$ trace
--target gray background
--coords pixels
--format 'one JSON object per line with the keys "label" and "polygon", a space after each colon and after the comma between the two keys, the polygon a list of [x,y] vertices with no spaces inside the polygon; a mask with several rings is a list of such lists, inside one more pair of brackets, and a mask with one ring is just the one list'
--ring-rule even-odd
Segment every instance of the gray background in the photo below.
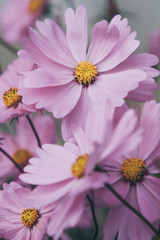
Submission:
{"label": "gray background", "polygon": [[[141,42],[138,52],[147,51],[147,41],[149,33],[152,29],[156,28],[160,28],[160,0],[131,0],[119,0],[117,1],[120,12],[123,17],[127,17],[129,21],[129,25],[131,26],[132,31],[137,30],[137,37]],[[108,7],[108,0],[50,0],[52,5],[51,12],[51,16],[49,17],[54,18],[57,14],[61,15],[62,20],[64,20],[63,15],[65,9],[69,6],[73,6],[77,7],[79,4],[83,4],[87,7],[89,19],[89,32],[95,23],[105,18],[107,13]],[[0,61],[3,71],[10,61],[16,57],[1,46],[0,45]],[[0,0],[0,10],[2,10],[2,7],[6,0]],[[21,46],[17,46],[15,47],[21,48]]]}

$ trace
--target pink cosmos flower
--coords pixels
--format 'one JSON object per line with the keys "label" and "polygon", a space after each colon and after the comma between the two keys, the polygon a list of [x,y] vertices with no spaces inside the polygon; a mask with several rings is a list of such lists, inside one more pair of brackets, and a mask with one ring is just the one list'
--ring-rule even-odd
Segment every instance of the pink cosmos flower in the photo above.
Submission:
{"label": "pink cosmos flower", "polygon": [[33,63],[26,61],[22,59],[18,58],[18,59],[14,60],[12,64],[9,65],[7,70],[0,76],[0,113],[1,111],[0,118],[0,123],[4,123],[12,119],[12,118],[22,116],[34,111],[36,111],[35,107],[32,105],[23,104],[23,101],[22,96],[17,93],[17,91],[21,88],[22,84],[22,79],[24,78],[20,72],[24,72],[33,68]]}
{"label": "pink cosmos flower", "polygon": [[45,4],[46,4],[47,0],[7,0],[3,9],[1,12],[0,17],[0,27],[2,31],[3,34],[3,38],[7,41],[13,43],[13,42],[17,43],[21,42],[23,37],[28,36],[28,27],[34,24],[35,20],[39,18],[42,14],[43,9]]}
{"label": "pink cosmos flower", "polygon": [[37,201],[38,205],[29,200],[30,196],[32,195],[32,191],[30,189],[21,187],[18,183],[13,182],[10,184],[4,184],[2,189],[5,189],[0,191],[0,232],[3,238],[14,240],[31,240],[29,239],[38,240],[42,240],[43,236],[44,236],[51,212],[57,203],[46,206],[40,206],[40,202],[38,198]]}
{"label": "pink cosmos flower", "polygon": [[91,189],[96,189],[101,187],[107,180],[107,175],[101,171],[101,168],[106,159],[120,154],[122,149],[132,150],[134,145],[139,143],[141,139],[140,135],[140,131],[136,131],[136,117],[133,110],[128,110],[116,123],[112,124],[113,118],[113,111],[108,102],[108,107],[106,111],[106,106],[97,106],[100,111],[99,115],[95,111],[88,120],[87,125],[90,125],[92,119],[92,131],[86,133],[78,127],[74,126],[73,129],[73,135],[74,141],[66,142],[63,147],[61,146],[50,144],[44,144],[41,149],[37,149],[37,157],[29,159],[30,164],[24,168],[25,173],[20,175],[21,180],[27,183],[38,185],[44,185],[38,188],[45,192],[44,197],[41,197],[41,201],[48,202],[59,199],[67,193],[75,195],[79,195],[89,191]]}
{"label": "pink cosmos flower", "polygon": [[[160,172],[159,164],[158,164],[160,157],[160,131],[159,127],[160,117],[160,104],[156,104],[155,100],[150,102],[146,102],[143,108],[141,115],[140,122],[137,121],[137,125],[142,131],[142,141],[131,151],[126,152],[121,149],[121,156],[117,157],[110,157],[108,160],[105,168],[109,176],[112,186],[122,197],[126,199],[152,223],[158,219],[160,215],[160,179],[153,175]],[[116,219],[113,230],[109,230],[111,219],[108,219],[104,229],[105,235],[105,239],[114,239],[115,235],[119,231],[118,239],[128,240],[129,239],[150,239],[149,237],[145,238],[145,231],[146,227],[142,227],[142,233],[140,227],[144,224],[128,210],[124,210],[125,207],[121,206],[112,209],[109,215]],[[121,203],[104,187],[95,192],[95,198],[99,206],[111,206],[118,205]],[[131,223],[132,229],[128,227]],[[123,212],[123,220],[122,217],[122,210]]]}
{"label": "pink cosmos flower", "polygon": [[150,53],[156,55],[160,60],[160,29],[156,29],[152,31],[151,31],[148,42],[148,49]]}
{"label": "pink cosmos flower", "polygon": [[[159,75],[159,71],[149,67],[158,63],[157,57],[149,54],[132,54],[139,45],[139,41],[135,40],[136,32],[130,33],[130,28],[127,19],[121,20],[121,16],[118,15],[113,18],[110,23],[104,20],[96,24],[92,31],[92,40],[87,52],[88,38],[87,13],[85,6],[79,6],[74,14],[73,9],[69,9],[65,12],[66,30],[66,36],[57,24],[51,20],[47,19],[43,22],[37,21],[37,26],[39,33],[30,28],[30,39],[25,39],[24,44],[25,50],[20,50],[19,55],[30,59],[40,67],[36,70],[28,73],[24,81],[24,88],[19,92],[23,97],[23,101],[28,104],[36,104],[36,108],[45,108],[53,113],[56,118],[60,118],[65,117],[63,121],[64,129],[70,129],[70,124],[81,125],[85,120],[86,114],[95,102],[103,102],[108,98],[112,100],[116,106],[121,106],[124,102],[123,98],[127,97],[139,101],[145,101],[155,98],[153,93],[157,86],[152,78]],[[63,135],[66,141],[68,138],[68,132],[63,131]]]}
{"label": "pink cosmos flower", "polygon": [[[35,156],[35,152],[37,147],[37,142],[34,135],[32,130],[26,118],[20,118],[17,127],[16,135],[15,136],[11,136],[5,133],[0,133],[0,137],[4,139],[0,142],[2,143],[2,147],[16,162],[19,165],[23,168],[28,162],[28,161],[31,157]],[[41,116],[35,116],[32,120],[35,127],[39,135],[40,139],[42,143],[55,143],[56,141],[56,127],[54,122],[52,116],[48,115],[43,115]],[[15,178],[18,174],[19,176],[19,171],[11,161],[1,153],[0,154],[0,181],[1,183],[10,178],[14,176]]]}

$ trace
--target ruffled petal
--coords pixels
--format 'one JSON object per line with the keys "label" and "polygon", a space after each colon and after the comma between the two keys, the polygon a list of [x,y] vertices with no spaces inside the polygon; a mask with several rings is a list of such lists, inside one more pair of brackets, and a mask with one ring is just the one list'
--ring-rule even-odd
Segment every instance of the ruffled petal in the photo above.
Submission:
{"label": "ruffled petal", "polygon": [[88,25],[87,12],[85,7],[81,5],[77,9],[75,14],[74,12],[71,8],[66,10],[65,14],[66,28],[66,36],[69,47],[72,54],[77,62],[86,61],[86,50],[88,42]]}
{"label": "ruffled petal", "polygon": [[117,42],[119,36],[119,32],[117,27],[116,26],[112,26],[111,29],[108,29],[108,25],[107,21],[104,20],[100,22],[96,23],[92,31],[92,41],[89,48],[87,56],[87,60],[95,64],[99,63],[102,60],[111,52]]}

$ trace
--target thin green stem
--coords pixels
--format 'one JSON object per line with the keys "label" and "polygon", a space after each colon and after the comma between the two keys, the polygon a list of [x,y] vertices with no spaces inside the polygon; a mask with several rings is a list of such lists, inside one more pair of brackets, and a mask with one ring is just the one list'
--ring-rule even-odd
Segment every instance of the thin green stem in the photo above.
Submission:
{"label": "thin green stem", "polygon": [[8,50],[17,56],[17,52],[18,50],[11,45],[7,43],[1,38],[0,39],[0,44],[2,45]]}
{"label": "thin green stem", "polygon": [[95,226],[95,233],[93,239],[93,240],[97,240],[96,239],[98,235],[99,229],[96,217],[95,212],[94,205],[90,197],[89,196],[88,194],[87,197],[87,198],[89,202],[92,214],[93,221]]}
{"label": "thin green stem", "polygon": [[32,121],[28,115],[26,117],[32,129],[37,141],[39,147],[41,148],[41,142],[37,132]]}
{"label": "thin green stem", "polygon": [[15,168],[19,168],[17,169],[22,173],[23,173],[23,169],[21,169],[21,168],[14,160],[5,150],[0,147],[0,152],[2,152],[8,159],[9,157],[9,160],[17,167]]}
{"label": "thin green stem", "polygon": [[109,4],[108,9],[108,15],[109,19],[107,20],[111,20],[115,15],[120,14],[118,7],[117,2],[116,0],[108,0],[110,1],[107,0],[107,4]]}
{"label": "thin green stem", "polygon": [[139,212],[131,205],[117,193],[111,185],[107,183],[106,185],[105,183],[106,189],[107,187],[109,191],[110,190],[122,203],[134,213],[150,228],[154,233],[157,237],[160,237],[160,234],[154,226]]}

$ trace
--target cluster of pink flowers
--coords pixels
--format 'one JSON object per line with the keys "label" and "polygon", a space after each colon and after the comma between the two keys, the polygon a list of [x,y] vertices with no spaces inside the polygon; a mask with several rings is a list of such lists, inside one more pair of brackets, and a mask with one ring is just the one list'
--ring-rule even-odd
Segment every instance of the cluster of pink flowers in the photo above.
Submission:
{"label": "cluster of pink flowers", "polygon": [[[158,232],[160,219],[160,180],[157,176],[160,172],[160,105],[154,101],[154,92],[157,88],[154,78],[159,75],[159,71],[152,67],[158,63],[158,58],[154,55],[145,53],[133,54],[139,45],[139,41],[135,40],[136,32],[131,32],[127,19],[121,19],[120,15],[115,16],[110,23],[104,20],[95,24],[92,33],[92,40],[88,48],[88,38],[87,14],[85,6],[79,6],[75,13],[71,8],[65,11],[66,35],[56,23],[49,19],[35,22],[39,32],[29,28],[30,38],[24,38],[24,49],[18,52],[18,57],[0,77],[0,123],[6,123],[14,118],[19,120],[16,124],[16,135],[11,136],[7,133],[1,132],[0,161],[0,179],[3,188],[0,192],[0,237],[12,240],[30,240],[55,239],[69,240],[70,238],[65,231],[69,228],[79,227],[84,228],[91,228],[94,217],[94,207],[109,208],[103,229],[103,240],[114,240],[117,235],[117,240],[150,240]],[[145,103],[140,116],[137,110],[129,109],[125,102],[125,98]],[[64,141],[64,145],[57,144],[57,136],[55,124],[51,115],[62,120],[61,133]],[[127,207],[111,192],[110,188],[136,209],[145,220],[139,217]],[[29,117],[32,112],[37,112],[41,115]],[[46,115],[47,110],[50,114]]]}

